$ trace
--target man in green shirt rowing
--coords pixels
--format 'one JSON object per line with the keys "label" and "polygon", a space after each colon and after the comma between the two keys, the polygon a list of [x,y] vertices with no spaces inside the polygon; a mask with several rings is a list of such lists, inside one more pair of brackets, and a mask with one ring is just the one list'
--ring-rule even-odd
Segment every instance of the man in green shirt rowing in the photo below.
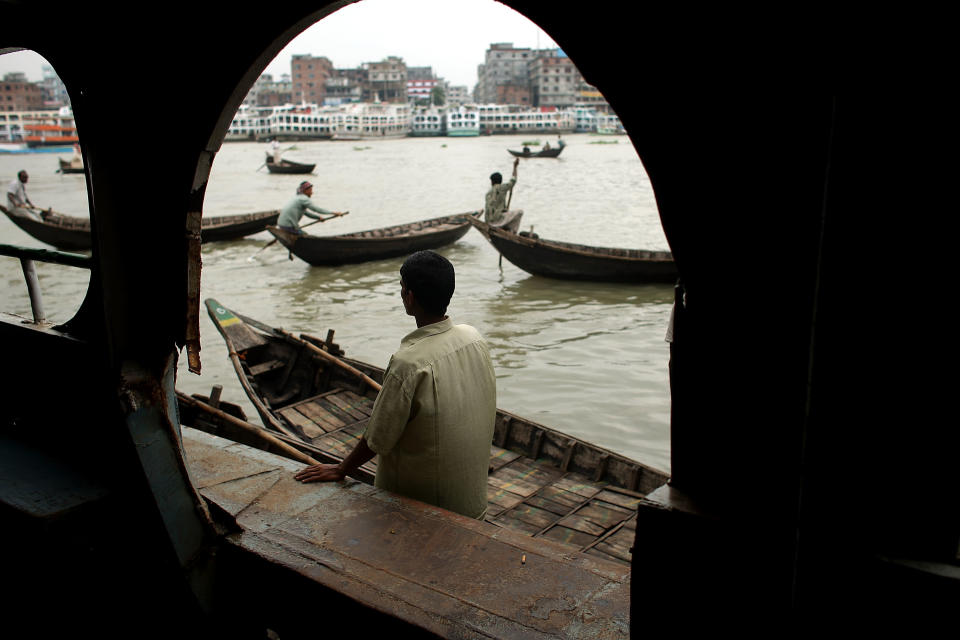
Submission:
{"label": "man in green shirt rowing", "polygon": [[300,183],[295,196],[283,208],[277,222],[277,226],[285,230],[300,235],[304,234],[299,225],[300,219],[305,216],[321,221],[328,219],[321,216],[325,214],[334,217],[343,216],[343,212],[330,211],[316,205],[310,199],[313,192],[313,186],[308,180]]}

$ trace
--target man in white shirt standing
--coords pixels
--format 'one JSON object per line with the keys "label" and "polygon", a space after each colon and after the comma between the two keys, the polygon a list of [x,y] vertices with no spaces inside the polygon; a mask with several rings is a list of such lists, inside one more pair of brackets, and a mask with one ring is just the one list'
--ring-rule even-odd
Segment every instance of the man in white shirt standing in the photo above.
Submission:
{"label": "man in white shirt standing", "polygon": [[322,464],[310,466],[294,475],[301,482],[339,481],[379,454],[375,486],[481,520],[487,510],[487,478],[496,411],[496,382],[488,346],[477,330],[468,325],[454,325],[445,313],[455,287],[454,267],[447,259],[432,251],[421,251],[409,257],[400,269],[401,296],[406,313],[415,318],[418,329],[404,337],[399,350],[391,357],[366,430],[358,445],[340,465]]}

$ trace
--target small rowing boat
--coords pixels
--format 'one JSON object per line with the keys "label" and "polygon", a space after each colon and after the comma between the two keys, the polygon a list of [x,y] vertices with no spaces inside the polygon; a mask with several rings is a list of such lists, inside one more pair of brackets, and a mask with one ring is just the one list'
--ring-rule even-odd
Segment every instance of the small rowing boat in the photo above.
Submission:
{"label": "small rowing boat", "polygon": [[[10,210],[0,205],[1,210],[19,227],[35,239],[65,251],[89,250],[92,245],[89,219],[66,215],[55,212],[51,209],[30,211],[21,209]],[[201,242],[209,242],[236,239],[262,231],[269,225],[276,224],[280,211],[275,210],[244,214],[207,217],[201,218]]]}
{"label": "small rowing boat", "polygon": [[[637,505],[644,496],[667,482],[668,474],[503,410],[498,410],[490,456],[487,523],[563,543],[576,550],[628,565],[635,534]],[[235,313],[212,298],[206,301],[207,311],[224,340],[240,384],[260,416],[274,448],[279,441],[316,460],[335,463],[345,458],[362,435],[385,372],[379,367],[344,357],[342,349],[333,340],[332,330],[322,339],[305,334],[297,336]],[[376,457],[361,467],[356,478],[371,484],[376,473]],[[248,444],[255,442],[246,427],[242,434]],[[229,428],[230,417],[220,423]]]}
{"label": "small rowing boat", "polygon": [[274,161],[272,154],[266,154],[266,163],[269,173],[284,174],[310,174],[314,169],[316,164],[301,163],[285,159],[281,159],[279,163]]}
{"label": "small rowing boat", "polygon": [[469,212],[424,220],[388,227],[332,236],[299,235],[274,226],[268,227],[268,231],[293,254],[311,265],[320,266],[330,266],[359,263],[409,255],[420,250],[439,248],[459,240],[470,228],[469,219],[476,217],[481,212]]}
{"label": "small rowing boat", "polygon": [[671,252],[600,247],[545,240],[530,232],[510,233],[487,224],[479,220],[470,221],[510,263],[534,275],[561,279],[595,281],[641,283],[676,282],[677,272]]}
{"label": "small rowing boat", "polygon": [[82,161],[76,162],[63,160],[62,158],[58,158],[59,166],[59,172],[63,174],[80,174],[84,173],[84,167]]}
{"label": "small rowing boat", "polygon": [[560,146],[549,148],[545,148],[538,151],[534,152],[526,148],[520,151],[508,149],[509,153],[516,157],[523,158],[555,158],[559,156],[565,147],[565,145],[558,145]]}

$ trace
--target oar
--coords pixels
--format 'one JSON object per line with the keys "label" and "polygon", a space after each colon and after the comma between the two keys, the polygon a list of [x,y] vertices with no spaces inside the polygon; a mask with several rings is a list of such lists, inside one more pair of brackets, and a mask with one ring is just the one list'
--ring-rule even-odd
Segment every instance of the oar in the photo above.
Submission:
{"label": "oar", "polygon": [[[348,214],[349,210],[342,213],[333,215],[326,218],[322,218],[306,224],[299,228],[303,229],[317,223],[322,222],[337,217],[341,217]],[[275,238],[269,242],[254,254],[249,257],[247,261],[253,261],[255,257],[264,250],[276,243],[279,239]]]}
{"label": "oar", "polygon": [[[506,210],[505,214],[509,214],[511,200],[515,185],[513,189],[512,187],[509,193],[506,205]],[[503,257],[501,252],[498,261],[498,266],[502,273],[502,259]],[[514,174],[516,174],[516,169],[519,162],[519,158],[516,158],[514,162]]]}

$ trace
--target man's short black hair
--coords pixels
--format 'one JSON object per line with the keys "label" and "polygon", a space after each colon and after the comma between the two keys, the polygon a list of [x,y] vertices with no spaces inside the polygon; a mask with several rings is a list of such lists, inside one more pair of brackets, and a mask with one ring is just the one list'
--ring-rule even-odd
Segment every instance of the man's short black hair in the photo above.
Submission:
{"label": "man's short black hair", "polygon": [[496,173],[491,174],[490,179],[492,184],[501,184],[502,182],[502,175],[498,172],[494,172]]}
{"label": "man's short black hair", "polygon": [[406,289],[413,292],[416,300],[425,310],[433,314],[444,315],[455,288],[455,277],[453,265],[444,257],[435,252],[428,250],[424,250],[413,254],[406,259],[400,270],[401,278]]}

